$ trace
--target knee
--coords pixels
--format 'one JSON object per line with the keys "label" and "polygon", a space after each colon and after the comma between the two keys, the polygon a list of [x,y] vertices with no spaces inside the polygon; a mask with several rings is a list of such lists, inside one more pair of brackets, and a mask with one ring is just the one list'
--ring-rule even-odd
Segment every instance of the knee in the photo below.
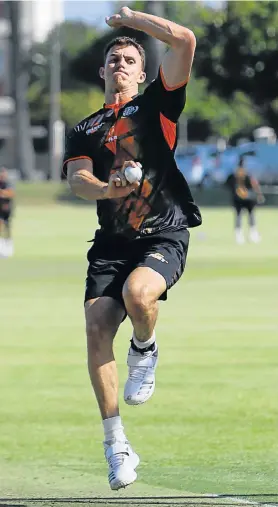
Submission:
{"label": "knee", "polygon": [[135,284],[130,287],[124,285],[123,292],[123,297],[126,308],[128,312],[133,315],[145,313],[149,313],[152,309],[154,303],[156,302],[153,297],[152,292],[147,284]]}

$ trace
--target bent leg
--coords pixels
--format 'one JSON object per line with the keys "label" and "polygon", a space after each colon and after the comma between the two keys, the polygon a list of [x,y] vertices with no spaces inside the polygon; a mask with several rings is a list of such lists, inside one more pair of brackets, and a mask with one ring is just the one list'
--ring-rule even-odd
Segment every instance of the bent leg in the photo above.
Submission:
{"label": "bent leg", "polygon": [[132,322],[134,329],[133,337],[131,341],[127,362],[129,369],[128,379],[125,385],[124,396],[125,402],[130,405],[144,404],[153,394],[155,387],[155,373],[158,357],[158,349],[155,339],[154,328],[158,313],[158,299],[166,299],[167,292],[179,279],[184,269],[190,234],[186,231],[178,231],[151,240],[146,247],[144,242],[141,247],[145,248],[140,261],[134,271],[130,274],[123,287],[123,297],[127,312]]}
{"label": "bent leg", "polygon": [[255,210],[255,203],[251,202],[248,207],[249,221],[249,238],[251,242],[256,243],[260,242],[261,238],[261,237],[257,229],[256,223]]}
{"label": "bent leg", "polygon": [[242,227],[242,219],[243,207],[239,202],[235,203],[235,234],[236,242],[239,244],[243,244],[245,241],[244,235]]}
{"label": "bent leg", "polygon": [[251,203],[248,207],[249,222],[249,226],[251,229],[251,227],[255,228],[256,226],[255,209],[255,204]]}
{"label": "bent leg", "polygon": [[158,298],[166,291],[167,287],[164,277],[159,273],[148,267],[137,267],[129,276],[124,285],[123,290],[123,297],[127,312],[132,322],[137,340],[144,342],[150,339],[153,333],[158,313]]}
{"label": "bent leg", "polygon": [[243,208],[239,205],[238,204],[235,208],[235,228],[236,230],[240,230],[242,227],[242,216]]}
{"label": "bent leg", "polygon": [[113,340],[125,314],[123,307],[115,300],[109,297],[100,297],[100,298],[88,300],[85,304],[86,330],[87,338],[88,366],[91,382],[95,392],[101,414],[103,419],[114,417],[119,415],[118,397],[118,378],[116,365],[113,350]]}

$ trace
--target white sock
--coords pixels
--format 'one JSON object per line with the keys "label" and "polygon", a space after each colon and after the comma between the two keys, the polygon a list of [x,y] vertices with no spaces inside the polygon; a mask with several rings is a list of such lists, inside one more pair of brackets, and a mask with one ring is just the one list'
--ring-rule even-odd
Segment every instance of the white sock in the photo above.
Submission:
{"label": "white sock", "polygon": [[134,332],[133,331],[133,336],[132,338],[134,343],[137,348],[142,349],[150,347],[155,341],[156,339],[155,331],[153,331],[153,333],[151,337],[146,341],[139,341],[136,337]]}
{"label": "white sock", "polygon": [[102,420],[104,430],[105,442],[108,443],[114,440],[121,441],[125,442],[127,439],[124,433],[124,428],[122,424],[121,418],[120,416],[117,416]]}

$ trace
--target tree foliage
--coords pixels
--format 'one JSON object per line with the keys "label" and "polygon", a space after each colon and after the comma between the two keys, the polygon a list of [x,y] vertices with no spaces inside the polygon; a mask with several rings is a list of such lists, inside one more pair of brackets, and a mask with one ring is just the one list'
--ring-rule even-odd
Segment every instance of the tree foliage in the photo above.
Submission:
{"label": "tree foliage", "polygon": [[[278,74],[277,70],[278,54],[278,2],[264,1],[227,2],[223,9],[213,9],[203,2],[155,1],[155,9],[163,9],[163,16],[192,29],[196,35],[197,45],[192,74],[188,87],[188,100],[184,112],[187,118],[189,135],[193,140],[204,139],[212,135],[230,137],[241,131],[247,134],[257,127],[266,123],[278,130]],[[108,28],[100,34],[94,27],[89,27],[83,23],[66,22],[60,26],[62,91],[61,100],[62,118],[70,125],[100,107],[103,101],[103,81],[99,78],[98,71],[103,62],[103,49],[107,42],[117,34]],[[48,117],[48,108],[49,70],[48,65],[39,66],[35,65],[31,76],[29,94],[33,120]],[[116,32],[138,37],[147,50],[147,72],[149,81],[153,79],[157,66],[156,50],[144,33],[121,29]],[[154,6],[151,2],[137,0],[127,4],[135,10],[151,11]],[[47,63],[51,34],[48,40],[33,51],[42,55]],[[114,11],[118,10],[124,2],[114,2]]]}
{"label": "tree foliage", "polygon": [[278,114],[277,110],[278,80],[277,64],[278,58],[278,3],[271,1],[258,2],[254,1],[239,2],[241,1],[227,2],[225,10],[220,12],[213,20],[208,20],[203,27],[203,35],[198,43],[194,68],[197,77],[205,77],[207,81],[207,90],[212,91],[225,100],[229,101],[232,108],[237,93],[241,92],[247,96],[262,121],[267,123],[278,131]]}
{"label": "tree foliage", "polygon": [[52,38],[56,36],[56,31],[59,30],[59,36],[61,52],[60,58],[61,74],[61,115],[63,120],[68,125],[72,125],[88,114],[92,111],[91,107],[94,107],[103,101],[103,95],[98,90],[86,85],[72,75],[70,71],[70,63],[76,55],[88,45],[97,35],[96,29],[81,22],[70,22],[66,21],[52,31],[44,43],[34,45],[32,49],[33,61],[30,76],[30,81],[28,95],[30,106],[32,122],[37,123],[46,123],[49,115],[49,96],[50,68],[49,63]]}

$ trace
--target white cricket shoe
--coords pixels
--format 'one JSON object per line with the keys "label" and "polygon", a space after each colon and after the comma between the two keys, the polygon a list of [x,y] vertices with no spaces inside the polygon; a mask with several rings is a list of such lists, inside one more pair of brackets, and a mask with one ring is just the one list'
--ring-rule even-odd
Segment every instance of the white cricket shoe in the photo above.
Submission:
{"label": "white cricket shoe", "polygon": [[236,229],[235,231],[235,235],[237,244],[244,244],[245,240],[243,232],[241,229]]}
{"label": "white cricket shoe", "polygon": [[155,387],[155,369],[157,365],[158,357],[158,348],[156,344],[155,350],[142,353],[135,351],[131,346],[129,349],[127,363],[129,370],[128,378],[125,385],[124,394],[124,400],[129,405],[137,405],[146,402],[153,394]]}
{"label": "white cricket shoe", "polygon": [[123,488],[131,484],[136,480],[137,476],[135,469],[139,464],[140,460],[139,457],[132,449],[129,442],[123,442],[117,441],[110,445],[104,443],[105,455],[109,467],[108,474],[108,478],[111,489],[116,490]]}
{"label": "white cricket shoe", "polygon": [[5,252],[6,257],[10,257],[13,256],[14,252],[14,248],[12,239],[6,239]]}
{"label": "white cricket shoe", "polygon": [[249,238],[251,242],[255,243],[259,243],[261,240],[261,238],[257,230],[258,229],[251,227],[249,233]]}
{"label": "white cricket shoe", "polygon": [[4,257],[5,246],[5,242],[4,238],[0,237],[0,257],[4,256],[2,257]]}
{"label": "white cricket shoe", "polygon": [[13,241],[10,239],[8,239],[0,238],[0,256],[3,257],[10,257],[12,256],[14,252]]}

